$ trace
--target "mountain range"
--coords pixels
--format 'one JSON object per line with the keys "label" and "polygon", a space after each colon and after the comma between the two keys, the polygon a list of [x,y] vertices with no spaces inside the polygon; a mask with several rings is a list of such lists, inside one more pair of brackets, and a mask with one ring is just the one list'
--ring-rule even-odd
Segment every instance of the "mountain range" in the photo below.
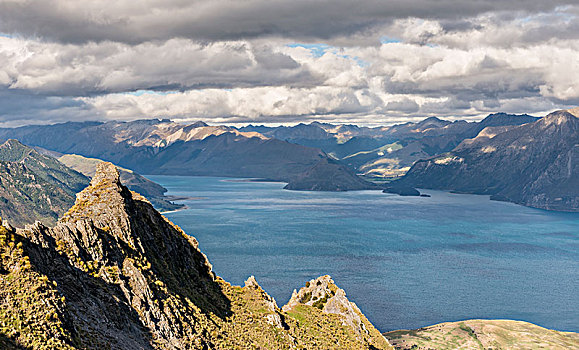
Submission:
{"label": "mountain range", "polygon": [[472,138],[485,128],[491,126],[500,126],[519,125],[535,121],[539,119],[525,114],[519,115],[496,113],[488,116],[479,122],[456,121],[452,122],[434,117],[430,117],[416,123],[412,122],[384,127],[361,127],[353,125],[335,125],[324,123],[299,124],[295,126],[283,126],[275,127],[255,126],[249,125],[238,130],[242,131],[260,132],[264,135],[311,147],[317,147],[369,179],[375,180],[382,179],[394,179],[404,175],[416,161],[449,151],[466,139]]}
{"label": "mountain range", "polygon": [[[576,119],[572,110],[558,112],[544,118],[502,113],[491,114],[479,122],[449,121],[431,117],[419,122],[379,127],[364,127],[353,125],[337,125],[316,122],[291,126],[272,127],[251,125],[244,127],[210,126],[202,122],[185,125],[165,120],[142,120],[130,122],[87,122],[0,129],[0,139],[15,138],[27,144],[56,152],[110,161],[121,167],[145,174],[217,176],[254,178],[287,182],[286,189],[295,190],[338,191],[374,189],[384,189],[388,192],[417,195],[416,187],[489,195],[493,198],[550,210],[577,211],[577,197],[576,150],[577,146]],[[559,122],[549,122],[555,115],[567,115]]]}
{"label": "mountain range", "polygon": [[465,140],[450,152],[416,162],[405,176],[397,182],[402,185],[424,188],[447,190],[458,192],[491,195],[492,199],[508,201],[528,206],[550,210],[571,211],[579,211],[579,123],[578,110],[554,112],[545,117],[534,122],[518,126],[485,127],[475,138]]}
{"label": "mountain range", "polygon": [[[103,159],[143,174],[190,175],[260,178],[291,183],[291,189],[312,190],[312,188],[303,186],[314,182],[322,190],[356,190],[374,187],[373,185],[357,178],[353,171],[329,160],[329,156],[319,149],[270,138],[256,132],[243,132],[231,127],[221,126],[209,126],[202,122],[186,125],[171,122],[167,120],[142,120],[131,122],[112,122],[102,123],[92,122],[59,124],[44,126],[29,126],[12,129],[0,129],[0,139],[15,138],[26,144],[66,154],[77,154],[85,157]],[[321,173],[335,180],[326,182],[326,178],[306,179]],[[345,182],[336,183],[337,179]]]}

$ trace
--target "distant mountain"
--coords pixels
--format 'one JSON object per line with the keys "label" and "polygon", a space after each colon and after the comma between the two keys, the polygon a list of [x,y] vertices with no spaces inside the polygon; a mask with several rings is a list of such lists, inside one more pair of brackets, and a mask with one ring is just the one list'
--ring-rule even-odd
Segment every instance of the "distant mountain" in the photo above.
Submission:
{"label": "distant mountain", "polygon": [[488,127],[482,130],[476,138],[464,141],[450,152],[428,159],[416,162],[400,183],[406,185],[422,188],[449,190],[459,192],[491,195],[492,199],[503,200],[537,208],[566,211],[579,211],[579,118],[567,111],[558,111],[534,122],[518,126],[504,127]]}
{"label": "distant mountain", "polygon": [[359,190],[377,189],[377,186],[362,179],[356,176],[352,176],[351,171],[343,165],[332,159],[326,159],[319,162],[301,175],[291,180],[283,189],[296,190],[323,191],[336,191]]}
{"label": "distant mountain", "polygon": [[404,175],[417,160],[424,159],[442,153],[450,151],[464,140],[475,137],[478,133],[487,127],[496,126],[519,125],[536,121],[538,118],[527,115],[517,115],[502,113],[496,113],[488,116],[480,122],[473,122],[459,121],[451,122],[434,117],[430,117],[418,122],[411,122],[385,127],[361,127],[353,125],[337,125],[314,122],[310,124],[300,124],[290,127],[282,126],[278,127],[248,126],[240,129],[240,131],[252,131],[298,144],[318,148],[347,165],[358,173],[370,178],[378,179],[382,178],[394,179]]}
{"label": "distant mountain", "polygon": [[17,230],[0,224],[0,347],[10,349],[77,349],[98,350],[169,349],[174,350],[197,349],[377,349],[392,350],[391,345],[327,275],[307,283],[283,309],[250,276],[243,287],[234,286],[215,275],[207,258],[199,249],[198,242],[160,214],[140,195],[130,191],[122,185],[116,167],[110,163],[100,163],[89,187],[80,192],[74,205],[51,229],[39,223]]}
{"label": "distant mountain", "polygon": [[0,216],[6,219],[12,224],[18,226],[39,221],[49,224],[54,224],[59,216],[63,214],[74,202],[76,193],[88,184],[89,179],[80,173],[69,168],[52,158],[41,154],[15,140],[9,140],[0,146]]}
{"label": "distant mountain", "polygon": [[[318,149],[295,144],[268,137],[256,132],[244,132],[225,126],[208,126],[203,123],[184,125],[164,120],[142,120],[131,122],[85,123],[69,123],[46,126],[30,126],[12,129],[0,129],[0,138],[16,138],[28,144],[63,153],[78,154],[86,157],[103,159],[144,174],[191,175],[266,178],[278,181],[290,182],[301,177],[319,163],[324,164],[329,158],[324,152]],[[349,183],[357,182],[355,173],[345,167],[332,167],[325,170],[339,172],[331,175],[336,179],[348,179]],[[328,190],[348,190],[347,184],[338,184],[333,188],[329,186],[323,186]]]}
{"label": "distant mountain", "polygon": [[388,143],[371,151],[348,156],[344,161],[362,173],[368,175],[379,175],[392,178],[396,178],[405,174],[416,161],[450,151],[464,140],[474,137],[481,131],[489,126],[499,126],[520,125],[536,121],[538,118],[527,115],[516,115],[501,113],[496,113],[488,116],[480,122],[473,122],[469,123],[464,121],[449,122],[434,118],[428,118],[418,123],[411,123],[392,127],[387,131],[389,135]]}
{"label": "distant mountain", "polygon": [[[175,210],[184,207],[184,205],[170,202],[165,195],[167,189],[160,185],[150,180],[131,170],[116,166],[120,174],[121,181],[131,190],[143,195],[152,203],[157,210],[166,211]],[[101,159],[89,158],[78,155],[68,154],[64,154],[56,158],[63,164],[91,178],[95,175],[97,165],[103,161]]]}

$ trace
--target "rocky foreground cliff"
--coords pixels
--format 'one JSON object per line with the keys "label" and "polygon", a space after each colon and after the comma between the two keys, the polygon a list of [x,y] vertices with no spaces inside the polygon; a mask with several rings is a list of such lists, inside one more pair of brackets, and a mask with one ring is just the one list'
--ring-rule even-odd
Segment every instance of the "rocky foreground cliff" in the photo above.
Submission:
{"label": "rocky foreground cliff", "polygon": [[5,223],[0,229],[0,347],[9,349],[392,349],[390,345],[328,276],[311,281],[282,309],[258,284],[254,278],[249,278],[244,287],[232,286],[214,274],[207,258],[199,251],[197,241],[158,213],[145,198],[121,185],[116,167],[109,163],[102,163],[88,188],[78,194],[75,205],[51,229],[38,223],[22,229],[15,229]]}

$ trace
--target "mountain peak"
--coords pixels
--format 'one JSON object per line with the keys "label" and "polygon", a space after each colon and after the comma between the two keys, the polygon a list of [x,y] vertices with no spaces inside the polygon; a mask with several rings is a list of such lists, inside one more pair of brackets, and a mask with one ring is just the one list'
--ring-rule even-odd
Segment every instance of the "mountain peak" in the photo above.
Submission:
{"label": "mountain peak", "polygon": [[[281,309],[286,312],[295,312],[306,306],[319,309],[322,313],[338,315],[343,318],[343,324],[351,329],[358,339],[370,338],[370,324],[358,307],[347,299],[345,291],[337,286],[329,275],[325,275],[309,281],[306,285],[298,291],[294,290],[290,301]],[[377,337],[373,338],[378,341],[378,347],[390,348],[390,344],[384,339]]]}
{"label": "mountain peak", "polygon": [[102,162],[96,165],[96,172],[91,182],[91,186],[96,186],[101,183],[111,183],[121,187],[119,172],[115,165],[109,162]]}
{"label": "mountain peak", "polygon": [[206,127],[209,125],[202,121],[198,121],[190,125],[191,127],[195,128],[202,127]]}
{"label": "mountain peak", "polygon": [[446,120],[443,120],[433,116],[431,116],[415,124],[416,127],[420,129],[425,128],[427,128],[431,126],[438,127],[442,127],[452,123],[451,122]]}
{"label": "mountain peak", "polygon": [[569,109],[568,108],[567,112],[579,118],[579,107],[575,107],[577,108]]}
{"label": "mountain peak", "polygon": [[527,114],[522,114],[518,115],[514,114],[509,114],[502,112],[490,114],[480,122],[480,125],[485,127],[490,126],[520,125],[528,123],[533,122],[539,119],[539,118],[531,116]]}
{"label": "mountain peak", "polygon": [[20,162],[27,156],[31,153],[36,151],[31,148],[23,144],[19,141],[14,139],[9,139],[3,143],[5,144],[0,145],[0,159],[4,161]]}
{"label": "mountain peak", "polygon": [[5,141],[5,143],[1,146],[14,147],[12,146],[21,147],[26,147],[19,141],[15,139],[9,139]]}
{"label": "mountain peak", "polygon": [[[9,283],[10,289],[4,286],[15,277],[0,279],[0,289],[7,292],[6,300],[32,300],[29,317],[16,335],[17,341],[27,347],[33,344],[45,344],[42,334],[49,334],[58,341],[54,348],[102,349],[114,344],[115,349],[220,349],[257,347],[262,348],[333,348],[336,344],[345,349],[393,349],[387,341],[332,282],[328,275],[323,278],[323,285],[336,292],[323,301],[325,308],[298,305],[296,314],[285,314],[251,276],[244,287],[232,286],[214,274],[206,257],[199,249],[197,241],[160,214],[148,203],[120,183],[117,169],[113,164],[104,162],[99,164],[91,184],[79,194],[73,207],[52,229],[40,224],[29,225],[15,233],[20,244],[18,261],[26,261],[19,257],[26,255],[28,269],[14,269],[14,273],[24,273],[22,280],[44,283],[41,287]],[[0,314],[0,323],[20,324],[20,313],[11,311]],[[0,266],[13,266],[11,261],[5,262],[6,254],[0,254]],[[44,315],[48,312],[54,322],[46,324]],[[27,307],[16,305],[17,310]]]}
{"label": "mountain peak", "polygon": [[[74,206],[65,214],[61,220],[65,222],[90,219],[96,222],[101,222],[96,226],[105,227],[109,226],[109,221],[115,226],[120,225],[120,229],[126,229],[127,223],[127,219],[126,205],[133,200],[133,194],[125,187],[120,183],[120,176],[116,166],[108,162],[102,162],[97,165],[95,176],[91,180],[90,185],[76,195],[76,200]],[[111,220],[112,215],[118,218],[125,218],[125,220]],[[137,199],[147,201],[141,196],[135,194]]]}
{"label": "mountain peak", "polygon": [[446,122],[434,116],[431,116],[419,122],[420,123],[424,123],[441,122]]}
{"label": "mountain peak", "polygon": [[568,111],[564,110],[560,110],[551,113],[542,119],[542,125],[546,126],[555,125],[564,125],[570,123],[579,121],[579,117],[576,116]]}

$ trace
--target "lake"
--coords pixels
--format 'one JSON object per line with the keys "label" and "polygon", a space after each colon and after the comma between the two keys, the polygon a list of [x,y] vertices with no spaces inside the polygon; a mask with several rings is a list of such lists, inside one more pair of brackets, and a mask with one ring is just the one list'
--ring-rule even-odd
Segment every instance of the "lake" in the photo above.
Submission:
{"label": "lake", "polygon": [[373,191],[341,192],[300,192],[282,190],[284,184],[235,181],[231,179],[208,177],[147,176],[169,189],[168,195],[196,197],[182,202],[190,208],[165,215],[198,240],[202,251],[207,255],[217,274],[233,284],[241,285],[251,274],[277,302],[280,307],[288,301],[293,290],[301,287],[309,280],[328,273],[379,330],[410,329],[442,322],[476,318],[501,318],[523,320],[558,330],[579,331],[579,214],[550,212],[491,200],[487,197],[425,190],[432,198],[405,197]]}

